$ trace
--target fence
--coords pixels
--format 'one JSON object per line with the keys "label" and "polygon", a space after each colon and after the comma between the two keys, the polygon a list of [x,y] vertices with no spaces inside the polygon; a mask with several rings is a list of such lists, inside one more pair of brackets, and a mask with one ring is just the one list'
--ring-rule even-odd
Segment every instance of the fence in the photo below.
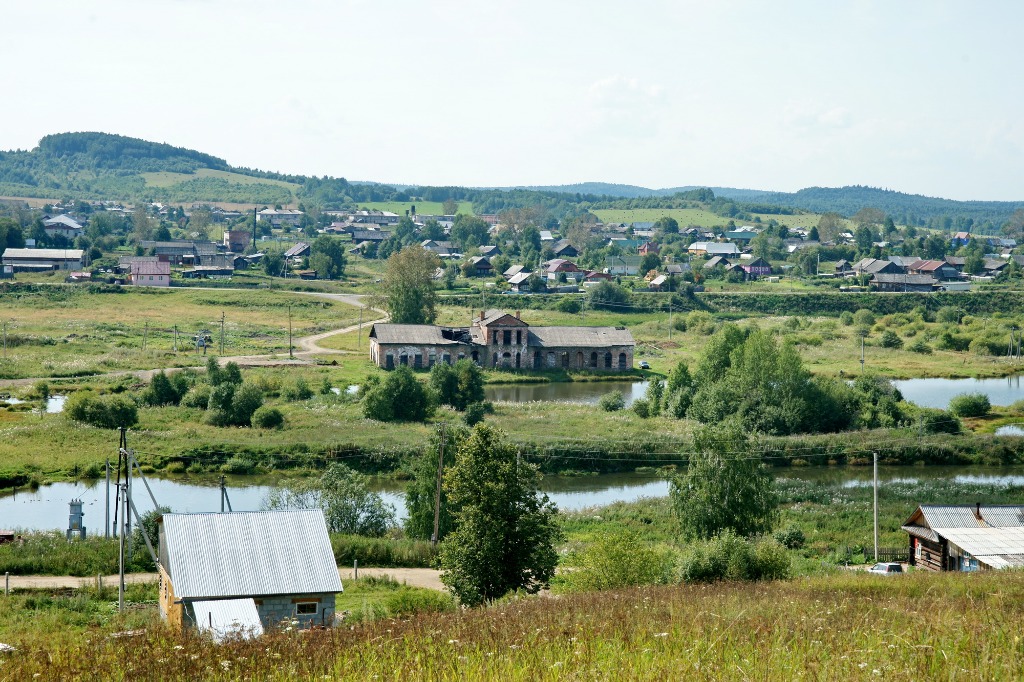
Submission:
{"label": "fence", "polygon": [[[879,547],[878,552],[878,562],[907,562],[909,559],[909,549],[906,547]],[[873,547],[869,546],[847,546],[845,549],[846,561],[850,562],[855,554],[863,554],[866,560],[870,562],[873,558]]]}

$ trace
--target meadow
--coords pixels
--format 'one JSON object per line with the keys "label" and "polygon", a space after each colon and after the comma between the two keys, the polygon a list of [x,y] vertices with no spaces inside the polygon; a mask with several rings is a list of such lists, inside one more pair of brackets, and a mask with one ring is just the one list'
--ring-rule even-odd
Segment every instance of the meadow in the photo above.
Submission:
{"label": "meadow", "polygon": [[140,174],[145,181],[147,186],[165,188],[169,187],[198,178],[215,178],[224,180],[233,184],[245,185],[256,184],[267,184],[282,187],[294,193],[300,189],[299,185],[283,181],[265,178],[254,177],[226,171],[204,168],[200,168],[193,174],[162,171],[158,172],[149,172]]}
{"label": "meadow", "polygon": [[[391,212],[403,217],[414,206],[418,215],[444,215],[443,202],[429,201],[414,201],[412,202],[365,202],[359,204],[359,210],[374,210]],[[471,202],[459,202],[456,214],[475,215]]]}
{"label": "meadow", "polygon": [[[725,227],[730,219],[707,210],[694,208],[684,209],[596,209],[591,211],[604,222],[611,223],[654,222],[665,215],[676,219],[681,227],[694,226],[706,228]],[[751,214],[765,223],[773,219],[784,225],[795,228],[799,227],[807,229],[818,224],[821,215],[812,213],[800,213],[792,215],[770,214]],[[751,222],[738,219],[734,219],[735,224],[742,225]]]}
{"label": "meadow", "polygon": [[62,627],[51,619],[46,599],[29,595],[0,601],[7,623],[15,611],[40,620],[32,630],[3,635],[19,651],[1,660],[0,679],[155,679],[267,680],[304,678],[425,680],[456,679],[549,680],[597,679],[602,680],[698,679],[703,680],[877,679],[881,678],[1018,680],[1024,675],[1024,650],[1018,628],[1024,613],[1024,573],[918,574],[892,578],[842,571],[829,575],[765,584],[723,583],[640,588],[546,598],[511,598],[489,607],[383,618],[324,631],[274,633],[257,639],[216,645],[195,635],[172,633],[153,619],[133,638],[113,638],[108,635],[141,623],[117,616],[87,629]]}
{"label": "meadow", "polygon": [[65,286],[18,287],[4,291],[0,312],[6,327],[6,349],[0,360],[0,379],[32,377],[74,377],[113,371],[199,365],[205,362],[192,337],[201,330],[208,330],[215,339],[213,351],[219,352],[221,316],[224,320],[224,355],[288,354],[289,309],[293,338],[354,324],[358,318],[358,308],[339,301],[280,291],[252,291],[192,289],[110,288],[92,285],[83,287]]}

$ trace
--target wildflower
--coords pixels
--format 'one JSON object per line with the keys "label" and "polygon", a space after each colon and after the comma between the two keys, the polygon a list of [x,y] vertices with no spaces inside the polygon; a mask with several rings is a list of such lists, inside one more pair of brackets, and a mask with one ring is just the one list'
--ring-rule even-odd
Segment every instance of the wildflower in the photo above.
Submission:
{"label": "wildflower", "polygon": [[176,645],[172,648],[175,650],[182,650],[184,647],[181,645]]}
{"label": "wildflower", "polygon": [[220,660],[220,665],[225,671],[229,670],[231,666],[231,662],[228,660]]}
{"label": "wildflower", "polygon": [[658,633],[654,634],[654,637],[667,637],[668,635],[667,631],[662,633]]}
{"label": "wildflower", "polygon": [[858,664],[858,666],[860,669],[864,669],[866,668],[868,664],[866,662],[862,662]]}

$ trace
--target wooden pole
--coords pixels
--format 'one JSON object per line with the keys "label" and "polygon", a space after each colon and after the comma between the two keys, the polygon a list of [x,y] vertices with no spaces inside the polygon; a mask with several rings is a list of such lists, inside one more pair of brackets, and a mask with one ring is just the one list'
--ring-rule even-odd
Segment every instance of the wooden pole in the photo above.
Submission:
{"label": "wooden pole", "polygon": [[440,426],[440,444],[438,452],[438,465],[435,498],[435,502],[433,532],[431,541],[434,546],[439,542],[439,529],[441,494],[443,470],[443,457],[446,440],[446,425],[443,421]]}
{"label": "wooden pole", "polygon": [[879,537],[878,514],[878,454],[877,451],[873,453],[873,520],[874,542],[874,561],[878,563]]}

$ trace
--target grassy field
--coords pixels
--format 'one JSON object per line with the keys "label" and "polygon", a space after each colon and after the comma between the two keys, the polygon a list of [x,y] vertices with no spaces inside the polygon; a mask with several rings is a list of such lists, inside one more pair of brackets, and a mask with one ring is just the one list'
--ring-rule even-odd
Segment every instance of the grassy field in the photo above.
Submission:
{"label": "grassy field", "polygon": [[169,187],[190,180],[207,177],[222,179],[233,184],[245,185],[256,184],[266,184],[278,186],[293,192],[299,190],[299,185],[283,181],[265,178],[254,177],[231,172],[205,168],[197,170],[194,174],[167,172],[152,172],[140,174],[148,186],[157,187]]}
{"label": "grassy field", "polygon": [[[428,215],[444,215],[443,202],[418,201],[414,202],[371,202],[358,204],[360,209],[385,211],[394,213],[403,216],[415,205],[417,214]],[[472,204],[468,202],[459,202],[457,213],[468,215],[475,215]]]}
{"label": "grassy field", "polygon": [[[260,679],[419,680],[466,679],[537,680],[609,679],[622,680],[679,679],[751,680],[832,679],[961,679],[1016,680],[1024,676],[1024,652],[1018,632],[1024,612],[1024,573],[995,572],[983,574],[917,574],[894,578],[846,573],[768,584],[681,585],[545,598],[514,599],[491,607],[448,613],[426,613],[407,618],[387,618],[326,631],[272,634],[253,641],[215,645],[194,636],[174,634],[150,619],[144,632],[129,639],[103,636],[138,623],[115,617],[91,627],[88,636],[65,636],[83,632],[83,626],[65,627],[45,612],[52,607],[43,599],[19,596],[0,607],[9,614],[26,612],[39,623],[7,637],[20,651],[4,660],[2,679]],[[153,611],[144,605],[140,618]]]}
{"label": "grassy field", "polygon": [[[634,222],[655,222],[659,217],[667,216],[675,218],[682,227],[693,225],[706,228],[726,226],[730,219],[703,209],[686,208],[688,209],[598,209],[593,211],[602,221],[628,224]],[[803,213],[794,215],[754,214],[765,223],[772,219],[790,227],[798,227],[809,228],[818,224],[820,215],[811,213]],[[736,224],[743,224],[750,221],[735,220]]]}
{"label": "grassy field", "polygon": [[[288,317],[291,310],[293,336],[301,336],[353,324],[359,316],[356,308],[340,302],[287,292],[183,289],[127,288],[97,292],[89,287],[43,286],[29,290],[12,288],[3,295],[0,314],[7,324],[7,351],[0,361],[0,378],[43,377],[67,377],[121,370],[194,365],[202,362],[202,352],[197,352],[190,337],[201,329],[208,329],[219,340],[220,321],[223,314],[225,334],[224,355],[288,353]],[[178,351],[174,351],[176,326],[178,330]]]}

